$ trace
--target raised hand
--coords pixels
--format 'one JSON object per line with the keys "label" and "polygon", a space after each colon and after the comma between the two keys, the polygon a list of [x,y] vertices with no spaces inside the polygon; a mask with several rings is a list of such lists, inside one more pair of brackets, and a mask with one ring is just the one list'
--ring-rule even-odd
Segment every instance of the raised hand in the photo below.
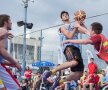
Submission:
{"label": "raised hand", "polygon": [[79,21],[76,21],[75,26],[76,27],[80,27],[81,26]]}
{"label": "raised hand", "polygon": [[8,32],[8,39],[10,39],[14,37],[14,35],[12,33]]}

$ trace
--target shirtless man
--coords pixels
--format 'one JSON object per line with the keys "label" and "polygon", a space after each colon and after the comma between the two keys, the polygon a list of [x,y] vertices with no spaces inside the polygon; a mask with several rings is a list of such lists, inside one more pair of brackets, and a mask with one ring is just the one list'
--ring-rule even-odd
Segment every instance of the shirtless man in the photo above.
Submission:
{"label": "shirtless man", "polygon": [[20,90],[20,86],[16,79],[14,77],[11,73],[10,70],[5,67],[5,65],[14,66],[15,67],[20,71],[21,71],[21,67],[19,63],[8,53],[6,49],[7,49],[7,43],[8,45],[7,41],[9,33],[8,34],[9,30],[11,30],[12,23],[11,22],[10,16],[5,14],[1,14],[3,15],[0,15],[0,77],[3,81],[4,85],[6,88],[6,90]]}

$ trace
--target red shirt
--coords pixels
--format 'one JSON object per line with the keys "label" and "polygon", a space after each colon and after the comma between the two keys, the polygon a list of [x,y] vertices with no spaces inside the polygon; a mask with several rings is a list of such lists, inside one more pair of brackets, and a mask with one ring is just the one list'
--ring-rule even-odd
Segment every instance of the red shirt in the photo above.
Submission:
{"label": "red shirt", "polygon": [[94,83],[96,86],[95,85],[95,90],[98,90],[98,88],[99,76],[95,74],[90,74],[91,79],[90,83]]}
{"label": "red shirt", "polygon": [[99,80],[99,76],[97,75],[95,75],[94,78],[94,84],[98,85]]}
{"label": "red shirt", "polygon": [[90,74],[86,77],[84,77],[84,84],[85,82],[88,83],[93,83],[94,75],[92,74]]}
{"label": "red shirt", "polygon": [[24,75],[27,79],[31,78],[32,70],[25,70]]}
{"label": "red shirt", "polygon": [[89,81],[87,82],[91,83],[95,83],[93,82],[94,80],[94,74],[89,74],[88,79],[89,77]]}
{"label": "red shirt", "polygon": [[94,82],[96,86],[95,85],[95,90],[98,90],[98,84],[100,77],[97,75],[96,74]]}
{"label": "red shirt", "polygon": [[90,39],[91,40],[92,40],[94,46],[97,51],[99,51],[101,43],[101,36],[97,34],[97,35],[92,36]]}
{"label": "red shirt", "polygon": [[89,63],[88,66],[88,73],[90,74],[94,74],[95,73],[97,69],[97,65],[94,63]]}
{"label": "red shirt", "polygon": [[99,76],[95,74],[91,74],[90,73],[89,78],[92,78],[89,80],[89,84],[90,83],[98,84],[99,78]]}

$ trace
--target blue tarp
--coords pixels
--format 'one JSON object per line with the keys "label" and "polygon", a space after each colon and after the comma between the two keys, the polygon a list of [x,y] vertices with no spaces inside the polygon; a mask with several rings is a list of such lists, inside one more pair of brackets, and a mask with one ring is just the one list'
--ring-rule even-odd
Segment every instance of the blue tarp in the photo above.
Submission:
{"label": "blue tarp", "polygon": [[36,61],[38,62],[34,62],[32,65],[32,66],[41,67],[50,67],[55,66],[55,64],[51,62],[45,61]]}

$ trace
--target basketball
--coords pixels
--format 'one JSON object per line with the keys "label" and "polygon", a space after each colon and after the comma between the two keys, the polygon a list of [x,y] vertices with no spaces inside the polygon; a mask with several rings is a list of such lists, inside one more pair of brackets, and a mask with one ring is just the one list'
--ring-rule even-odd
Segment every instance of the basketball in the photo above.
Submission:
{"label": "basketball", "polygon": [[74,13],[74,17],[75,21],[84,21],[86,17],[86,15],[85,11],[81,10],[78,11]]}

